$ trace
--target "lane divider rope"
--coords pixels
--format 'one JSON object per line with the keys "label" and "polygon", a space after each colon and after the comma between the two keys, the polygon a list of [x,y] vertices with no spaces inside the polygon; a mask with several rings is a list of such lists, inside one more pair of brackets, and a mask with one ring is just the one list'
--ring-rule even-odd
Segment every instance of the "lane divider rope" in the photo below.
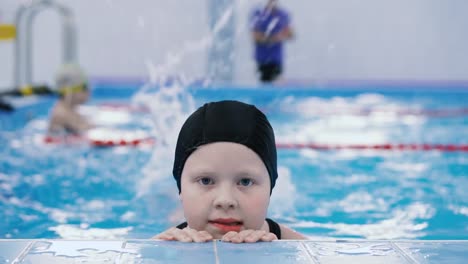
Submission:
{"label": "lane divider rope", "polygon": [[326,150],[341,150],[345,149],[356,150],[371,150],[394,151],[431,151],[454,152],[468,152],[468,144],[327,144],[305,143],[277,143],[277,149],[303,149]]}

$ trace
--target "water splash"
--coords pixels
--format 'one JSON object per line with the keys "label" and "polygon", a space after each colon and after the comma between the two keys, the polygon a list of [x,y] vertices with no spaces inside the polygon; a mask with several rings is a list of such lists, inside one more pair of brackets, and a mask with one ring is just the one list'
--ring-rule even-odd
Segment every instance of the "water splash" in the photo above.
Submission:
{"label": "water splash", "polygon": [[[197,79],[192,76],[186,76],[179,68],[190,55],[203,53],[214,44],[215,37],[223,28],[233,15],[233,7],[225,10],[222,16],[216,22],[212,30],[197,40],[189,40],[184,44],[182,49],[175,52],[168,52],[163,63],[157,64],[147,58],[145,62],[148,70],[149,82],[144,85],[132,99],[133,103],[144,106],[150,112],[153,125],[152,133],[156,141],[156,145],[149,161],[142,171],[144,177],[138,181],[136,187],[136,199],[141,199],[147,203],[151,203],[151,207],[147,210],[151,211],[151,208],[159,208],[155,214],[161,214],[161,208],[168,208],[167,200],[173,201],[177,200],[176,184],[168,185],[168,181],[172,181],[172,166],[177,137],[180,129],[187,116],[195,110],[195,101],[187,87]],[[177,215],[177,209],[171,215]],[[205,80],[205,84],[209,83],[209,80]],[[162,195],[167,199],[161,199]],[[173,188],[166,188],[173,185]]]}
{"label": "water splash", "polygon": [[427,235],[424,231],[428,226],[428,223],[425,221],[417,223],[418,220],[426,220],[431,218],[435,215],[435,210],[430,204],[414,203],[404,208],[399,208],[394,210],[391,217],[376,223],[362,224],[329,223],[319,223],[310,221],[291,224],[292,227],[321,228],[325,228],[335,230],[335,232],[330,233],[340,236],[356,236],[363,237],[367,239],[413,239]]}
{"label": "water splash", "polygon": [[[125,249],[122,241],[46,241],[42,242],[37,242],[31,252],[33,254],[47,254],[47,253],[67,258],[88,257],[92,257],[93,261],[106,260],[112,259],[116,257],[121,253],[133,254],[137,254],[136,250],[129,249]],[[111,252],[114,254],[109,255],[105,255]]]}
{"label": "water splash", "polygon": [[[145,62],[148,70],[149,80],[136,94],[132,100],[136,105],[141,105],[150,110],[154,127],[153,134],[156,139],[157,143],[149,163],[143,170],[144,178],[140,180],[138,184],[137,197],[141,197],[148,192],[153,183],[165,179],[170,178],[172,161],[178,133],[187,116],[195,110],[195,100],[188,90],[187,87],[197,79],[192,76],[187,76],[178,70],[178,66],[180,66],[189,55],[203,53],[214,44],[215,37],[223,28],[233,15],[234,11],[234,5],[229,8],[227,8],[216,22],[212,30],[197,40],[191,40],[186,42],[182,49],[176,52],[168,52],[165,61],[159,65],[148,59]],[[204,82],[209,84],[209,79]]]}
{"label": "water splash", "polygon": [[156,146],[146,167],[143,169],[144,177],[139,183],[137,197],[140,197],[146,193],[151,185],[156,181],[170,177],[172,160],[178,133],[183,123],[187,117],[195,108],[195,103],[193,98],[187,90],[183,82],[176,81],[169,85],[165,86],[160,86],[150,83],[146,84],[133,98],[133,102],[144,105],[150,111],[153,124],[152,134],[156,139]]}
{"label": "water splash", "polygon": [[278,173],[279,175],[274,189],[271,196],[269,211],[274,217],[283,217],[294,213],[294,208],[296,207],[297,193],[295,185],[293,183],[290,169],[286,167],[280,166],[278,169]]}
{"label": "water splash", "polygon": [[127,236],[129,232],[133,229],[132,227],[116,228],[89,228],[85,225],[79,226],[63,224],[52,227],[48,229],[58,234],[60,238],[65,239],[90,239],[88,240],[105,239],[107,240],[112,239],[121,239]]}

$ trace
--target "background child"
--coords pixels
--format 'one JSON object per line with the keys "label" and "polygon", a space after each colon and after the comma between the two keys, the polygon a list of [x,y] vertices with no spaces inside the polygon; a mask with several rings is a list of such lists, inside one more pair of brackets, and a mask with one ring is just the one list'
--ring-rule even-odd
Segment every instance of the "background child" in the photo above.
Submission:
{"label": "background child", "polygon": [[206,104],[194,112],[185,122],[179,134],[175,154],[173,174],[177,183],[185,217],[187,222],[158,234],[153,238],[165,240],[175,240],[187,242],[203,242],[215,239],[236,243],[264,241],[271,241],[277,239],[305,239],[306,237],[285,226],[281,225],[266,217],[270,196],[278,176],[277,169],[277,159],[274,132],[266,116],[254,106],[236,101],[221,101]]}
{"label": "background child", "polygon": [[56,77],[56,88],[60,98],[54,106],[50,114],[49,133],[55,134],[58,133],[64,133],[81,134],[93,126],[81,115],[77,112],[77,106],[86,102],[89,97],[89,91],[87,85],[87,79],[84,73],[78,65],[72,64],[66,64],[61,67]]}

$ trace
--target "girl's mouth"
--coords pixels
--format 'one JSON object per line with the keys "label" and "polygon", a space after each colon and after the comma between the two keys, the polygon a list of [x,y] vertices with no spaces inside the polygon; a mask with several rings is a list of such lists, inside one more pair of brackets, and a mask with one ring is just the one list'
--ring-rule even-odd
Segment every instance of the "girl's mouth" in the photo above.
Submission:
{"label": "girl's mouth", "polygon": [[225,232],[235,231],[236,232],[240,232],[240,231],[242,227],[243,226],[241,221],[234,219],[216,219],[208,222],[212,225],[214,226],[218,229]]}

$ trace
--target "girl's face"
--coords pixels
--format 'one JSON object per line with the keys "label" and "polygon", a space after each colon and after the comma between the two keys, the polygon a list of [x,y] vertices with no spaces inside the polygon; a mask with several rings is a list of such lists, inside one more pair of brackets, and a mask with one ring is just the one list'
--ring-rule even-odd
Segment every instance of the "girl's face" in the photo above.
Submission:
{"label": "girl's face", "polygon": [[200,231],[204,230],[213,235],[215,239],[219,239],[226,233],[230,231],[238,231],[249,229],[260,230],[265,220],[270,199],[270,180],[268,172],[263,162],[255,152],[241,144],[226,142],[217,142],[201,146],[188,157],[181,175],[181,191],[180,198],[182,202],[184,213],[189,227]]}

